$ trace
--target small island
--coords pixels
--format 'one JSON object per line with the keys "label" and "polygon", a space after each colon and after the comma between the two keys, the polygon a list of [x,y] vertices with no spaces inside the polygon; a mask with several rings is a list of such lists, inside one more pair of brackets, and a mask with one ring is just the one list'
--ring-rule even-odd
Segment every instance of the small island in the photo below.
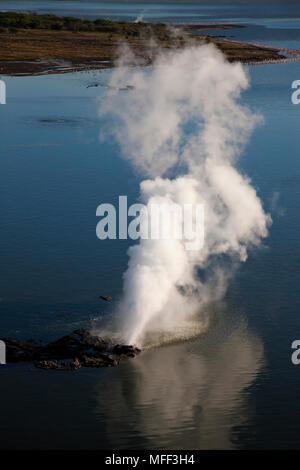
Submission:
{"label": "small island", "polygon": [[112,367],[118,365],[123,358],[135,358],[142,350],[132,345],[116,344],[110,340],[104,339],[97,335],[93,335],[85,329],[81,328],[48,344],[41,344],[32,339],[25,341],[13,338],[2,338],[7,348],[7,363],[29,362],[33,362],[35,366],[40,369],[69,370],[76,370],[82,367],[91,367],[95,368],[106,367]]}
{"label": "small island", "polygon": [[255,63],[261,63],[286,60],[286,56],[281,54],[278,48],[227,40],[198,32],[207,29],[224,29],[242,26],[214,23],[178,25],[173,26],[160,23],[130,22],[120,22],[103,19],[90,20],[71,17],[61,17],[51,14],[0,12],[0,75],[37,75],[53,73],[64,73],[74,71],[112,67],[115,61],[118,49],[122,43],[126,42],[132,49],[141,65],[150,65],[160,49],[164,50],[184,47],[190,44],[213,43],[224,53],[230,62]]}

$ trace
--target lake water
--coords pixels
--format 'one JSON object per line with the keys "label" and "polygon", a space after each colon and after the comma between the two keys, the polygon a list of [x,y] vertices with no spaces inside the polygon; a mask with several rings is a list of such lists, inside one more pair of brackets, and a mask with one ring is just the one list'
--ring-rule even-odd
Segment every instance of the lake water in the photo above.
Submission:
{"label": "lake water", "polygon": [[[251,87],[243,96],[243,102],[264,116],[264,124],[256,129],[239,164],[251,178],[267,210],[272,212],[273,224],[263,250],[252,254],[239,270],[223,303],[212,310],[210,329],[197,339],[150,350],[114,369],[82,369],[76,373],[40,371],[29,365],[0,366],[1,393],[0,410],[0,448],[109,449],[153,449],[210,448],[235,449],[300,447],[300,369],[291,362],[291,342],[300,337],[300,240],[299,236],[300,174],[299,141],[300,107],[291,104],[291,82],[300,78],[300,62],[250,67]],[[117,203],[119,194],[128,194],[129,204],[138,199],[140,177],[120,156],[119,150],[113,142],[99,142],[100,129],[108,123],[97,117],[104,86],[86,88],[91,82],[108,83],[110,70],[38,77],[4,77],[7,87],[7,106],[0,106],[0,261],[0,336],[52,339],[77,327],[90,327],[100,318],[110,315],[109,307],[98,300],[100,294],[120,297],[122,290],[122,275],[127,266],[129,241],[101,241],[96,238],[96,207],[103,202]],[[281,18],[300,18],[300,8],[269,10],[260,15],[249,8],[206,8],[165,6],[160,9],[156,6],[147,7],[151,19],[196,20],[201,16],[211,19],[242,19],[248,28],[218,32],[223,35],[300,49],[300,21],[277,21]],[[132,19],[141,12],[140,6],[128,5],[121,12],[114,6],[74,2],[0,2],[0,9],[27,9],[95,17],[107,9],[107,17]]]}

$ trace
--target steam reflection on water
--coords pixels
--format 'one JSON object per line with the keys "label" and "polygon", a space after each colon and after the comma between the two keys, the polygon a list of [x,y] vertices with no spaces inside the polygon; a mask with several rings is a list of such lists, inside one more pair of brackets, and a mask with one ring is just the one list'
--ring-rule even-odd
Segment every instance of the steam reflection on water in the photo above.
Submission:
{"label": "steam reflection on water", "polygon": [[98,404],[96,410],[97,418],[104,421],[108,440],[112,444],[119,441],[119,448],[131,448],[134,441],[135,448],[178,449],[210,449],[214,448],[229,449],[235,448],[237,426],[245,425],[251,418],[251,409],[248,402],[248,389],[254,382],[264,364],[263,344],[257,335],[251,332],[242,319],[236,325],[222,328],[210,333],[204,338],[145,351],[142,355],[120,367],[117,380],[107,380],[96,385]]}

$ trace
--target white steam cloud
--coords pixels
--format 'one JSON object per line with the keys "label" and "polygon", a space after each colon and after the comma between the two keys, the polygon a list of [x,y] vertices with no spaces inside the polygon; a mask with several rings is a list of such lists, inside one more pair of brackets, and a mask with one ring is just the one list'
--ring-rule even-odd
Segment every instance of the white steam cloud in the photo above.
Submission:
{"label": "white steam cloud", "polygon": [[139,14],[135,20],[134,23],[138,23],[143,22],[144,16],[144,12],[143,12]]}
{"label": "white steam cloud", "polygon": [[118,89],[126,84],[133,86],[133,91],[119,93],[111,91],[102,104],[100,114],[112,114],[115,120],[112,132],[120,145],[123,155],[149,178],[140,184],[142,202],[150,208],[153,203],[203,204],[205,213],[205,241],[202,249],[195,251],[185,250],[185,240],[140,240],[139,244],[129,249],[129,264],[124,276],[124,294],[120,306],[124,320],[124,335],[127,342],[144,346],[149,342],[153,343],[154,333],[161,335],[160,340],[169,337],[184,337],[199,333],[206,325],[205,320],[199,321],[199,316],[209,302],[220,298],[224,295],[229,280],[237,263],[246,260],[249,248],[260,244],[262,237],[267,237],[267,227],[271,220],[264,211],[261,203],[249,179],[236,169],[236,160],[259,118],[239,102],[240,93],[248,87],[248,78],[241,64],[229,64],[220,51],[210,44],[160,54],[151,68],[128,67],[126,56],[112,74],[110,89]]}

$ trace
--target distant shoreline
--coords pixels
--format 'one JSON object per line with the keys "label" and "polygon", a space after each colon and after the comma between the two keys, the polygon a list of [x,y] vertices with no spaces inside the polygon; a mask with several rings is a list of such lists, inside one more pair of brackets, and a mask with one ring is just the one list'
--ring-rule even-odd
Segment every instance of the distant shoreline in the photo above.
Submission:
{"label": "distant shoreline", "polygon": [[[300,59],[300,51],[291,51],[258,44],[240,42],[198,33],[198,30],[238,28],[245,26],[235,24],[219,23],[213,22],[209,23],[177,25],[173,27],[162,23],[140,23],[119,22],[100,19],[93,21],[70,17],[59,17],[55,15],[43,15],[19,13],[0,13],[0,75],[21,76],[66,73],[78,71],[101,69],[113,67],[120,44],[126,42],[132,49],[141,65],[150,65],[160,50],[167,50],[184,47],[190,44],[213,43],[224,53],[230,62],[240,62],[248,64],[277,63]],[[151,39],[155,40],[155,45],[149,45]],[[283,55],[282,52],[291,56]]]}

